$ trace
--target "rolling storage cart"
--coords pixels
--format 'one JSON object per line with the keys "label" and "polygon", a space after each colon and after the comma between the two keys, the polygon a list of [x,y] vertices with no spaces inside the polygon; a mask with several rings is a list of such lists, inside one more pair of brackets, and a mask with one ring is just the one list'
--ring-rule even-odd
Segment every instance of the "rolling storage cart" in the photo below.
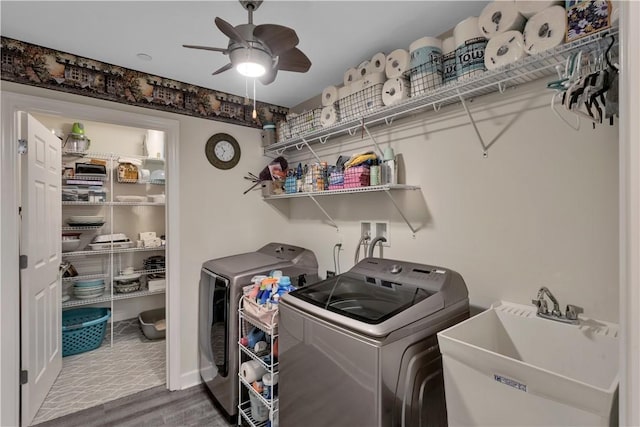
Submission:
{"label": "rolling storage cart", "polygon": [[277,358],[278,336],[278,306],[268,309],[243,296],[240,301],[238,313],[239,331],[240,338],[238,342],[239,351],[238,394],[238,425],[263,426],[277,427],[278,423],[278,399],[277,390],[278,364]]}

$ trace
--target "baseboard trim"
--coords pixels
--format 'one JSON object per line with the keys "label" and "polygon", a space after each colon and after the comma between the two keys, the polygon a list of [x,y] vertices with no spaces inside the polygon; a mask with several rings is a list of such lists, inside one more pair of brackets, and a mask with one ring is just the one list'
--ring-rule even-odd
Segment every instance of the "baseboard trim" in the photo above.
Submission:
{"label": "baseboard trim", "polygon": [[182,374],[180,380],[180,389],[182,390],[201,384],[202,382],[199,372],[199,370],[193,370],[193,371]]}

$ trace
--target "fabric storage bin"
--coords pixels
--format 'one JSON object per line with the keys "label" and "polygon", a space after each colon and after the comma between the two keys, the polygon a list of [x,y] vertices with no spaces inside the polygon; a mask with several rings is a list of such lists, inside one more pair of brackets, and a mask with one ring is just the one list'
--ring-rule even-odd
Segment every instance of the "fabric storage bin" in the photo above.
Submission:
{"label": "fabric storage bin", "polygon": [[62,356],[64,357],[89,351],[96,349],[101,345],[105,335],[107,321],[111,315],[110,309],[106,308],[79,308],[62,312]]}

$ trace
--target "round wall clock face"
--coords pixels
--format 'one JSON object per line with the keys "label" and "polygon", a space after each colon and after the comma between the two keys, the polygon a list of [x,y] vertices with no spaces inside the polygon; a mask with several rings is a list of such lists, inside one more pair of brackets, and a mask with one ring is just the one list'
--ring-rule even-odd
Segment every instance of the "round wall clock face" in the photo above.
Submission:
{"label": "round wall clock face", "polygon": [[208,160],[215,167],[223,170],[230,169],[237,165],[240,159],[241,151],[238,142],[230,135],[223,133],[219,133],[210,137],[207,141],[205,147],[205,153]]}

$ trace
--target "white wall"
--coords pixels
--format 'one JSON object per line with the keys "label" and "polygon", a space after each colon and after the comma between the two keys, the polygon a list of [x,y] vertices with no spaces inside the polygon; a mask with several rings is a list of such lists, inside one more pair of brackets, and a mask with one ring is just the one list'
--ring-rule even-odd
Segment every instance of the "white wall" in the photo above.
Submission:
{"label": "white wall", "polygon": [[[390,220],[390,247],[384,249],[385,258],[404,259],[444,266],[461,272],[467,283],[472,304],[485,307],[499,299],[529,304],[541,285],[548,286],[563,306],[570,303],[584,307],[586,315],[618,323],[618,128],[600,124],[595,131],[584,121],[579,132],[572,130],[554,116],[548,106],[552,92],[545,88],[544,80],[505,93],[483,97],[469,104],[487,144],[497,137],[486,158],[482,157],[482,149],[460,105],[449,107],[436,114],[431,111],[389,126],[374,128],[373,135],[383,148],[389,144],[404,158],[407,184],[421,185],[421,192],[394,192],[414,224],[423,227],[414,237],[384,194],[341,195],[317,199],[338,222],[340,233],[325,223],[323,214],[309,200],[295,199],[273,203],[274,209],[281,204],[289,203],[291,221],[285,231],[289,241],[314,249],[319,259],[322,273],[333,269],[333,245],[343,242],[340,263],[343,271],[353,265],[353,256],[360,233],[359,220]],[[363,151],[360,132],[357,136],[330,141],[323,150],[316,144],[320,157],[334,163],[338,149],[345,155]]]}
{"label": "white wall", "polygon": [[[414,237],[383,194],[344,195],[319,199],[340,225],[340,233],[325,223],[323,216],[309,200],[260,201],[259,191],[242,194],[250,183],[242,178],[249,171],[257,174],[268,161],[262,155],[258,130],[118,104],[10,83],[1,82],[4,90],[171,118],[180,121],[180,184],[181,314],[181,372],[192,380],[197,377],[197,308],[199,269],[204,260],[254,250],[268,241],[283,241],[313,249],[319,260],[322,272],[333,269],[332,252],[334,243],[342,241],[341,270],[351,268],[361,220],[389,220],[391,246],[384,251],[385,257],[430,263],[458,270],[468,283],[472,304],[486,306],[499,298],[527,304],[542,284],[550,287],[562,304],[571,303],[585,307],[586,315],[618,322],[618,176],[617,127],[600,126],[594,131],[584,124],[580,132],[572,131],[553,116],[547,106],[550,94],[544,88],[544,82],[537,82],[503,95],[488,96],[471,103],[470,108],[478,115],[480,130],[488,141],[500,134],[485,160],[474,133],[458,106],[443,109],[439,114],[427,113],[373,131],[383,146],[389,144],[404,158],[407,183],[421,185],[421,191],[396,194],[401,206],[406,208],[412,223],[422,227]],[[238,166],[227,172],[211,167],[204,156],[204,143],[216,132],[230,132],[241,144],[242,157]],[[348,155],[361,149],[360,135],[333,142],[320,154],[333,163],[338,150]]]}

